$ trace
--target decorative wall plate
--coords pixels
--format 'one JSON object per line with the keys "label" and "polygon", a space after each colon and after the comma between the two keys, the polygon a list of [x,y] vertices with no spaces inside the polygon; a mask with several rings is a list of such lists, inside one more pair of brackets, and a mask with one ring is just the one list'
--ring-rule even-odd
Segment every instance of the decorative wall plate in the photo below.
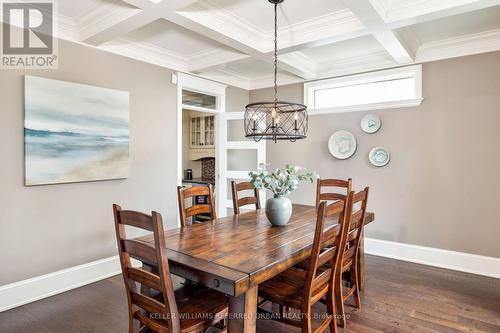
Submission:
{"label": "decorative wall plate", "polygon": [[386,148],[382,147],[375,147],[370,151],[369,156],[369,160],[371,164],[377,167],[382,167],[386,166],[389,162],[391,158],[389,151]]}
{"label": "decorative wall plate", "polygon": [[371,134],[378,132],[380,129],[382,124],[379,116],[375,114],[368,114],[363,117],[361,121],[361,126],[362,130],[366,133]]}
{"label": "decorative wall plate", "polygon": [[353,156],[356,151],[357,147],[357,143],[355,138],[353,134],[345,130],[341,130],[334,133],[330,138],[328,143],[329,151],[335,158],[343,160],[347,159]]}

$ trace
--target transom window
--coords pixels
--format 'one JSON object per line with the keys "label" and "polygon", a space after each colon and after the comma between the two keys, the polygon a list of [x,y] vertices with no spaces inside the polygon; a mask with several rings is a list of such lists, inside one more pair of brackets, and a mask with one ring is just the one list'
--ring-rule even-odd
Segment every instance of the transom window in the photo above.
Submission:
{"label": "transom window", "polygon": [[370,110],[421,105],[422,97],[422,90],[421,65],[405,67],[337,78],[312,82],[304,84],[305,98],[305,102],[309,109],[311,115],[318,114]]}

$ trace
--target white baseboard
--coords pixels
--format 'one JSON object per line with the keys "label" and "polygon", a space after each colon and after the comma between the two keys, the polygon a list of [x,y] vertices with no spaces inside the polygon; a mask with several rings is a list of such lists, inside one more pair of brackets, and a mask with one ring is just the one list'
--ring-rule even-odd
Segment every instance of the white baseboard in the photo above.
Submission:
{"label": "white baseboard", "polygon": [[0,286],[0,312],[4,311],[32,302],[92,283],[121,273],[120,261],[118,255],[108,258],[77,266],[33,278],[2,286]]}
{"label": "white baseboard", "polygon": [[395,259],[448,269],[496,278],[500,278],[500,258],[490,257],[440,249],[401,243],[375,239],[369,238],[365,238],[365,253]]}

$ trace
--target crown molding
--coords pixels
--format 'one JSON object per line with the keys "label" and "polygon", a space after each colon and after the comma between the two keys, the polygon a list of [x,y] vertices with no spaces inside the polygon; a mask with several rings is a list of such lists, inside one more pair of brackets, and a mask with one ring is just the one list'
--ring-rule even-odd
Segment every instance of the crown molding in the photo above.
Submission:
{"label": "crown molding", "polygon": [[421,46],[418,51],[416,61],[419,62],[426,62],[445,59],[465,56],[496,51],[500,50],[500,29],[488,31],[456,37],[438,41],[426,43]]}
{"label": "crown molding", "polygon": [[422,43],[419,37],[411,27],[404,27],[394,32],[399,39],[401,43],[405,45],[409,52],[410,51],[413,58],[414,60],[415,58],[419,48],[421,47]]}

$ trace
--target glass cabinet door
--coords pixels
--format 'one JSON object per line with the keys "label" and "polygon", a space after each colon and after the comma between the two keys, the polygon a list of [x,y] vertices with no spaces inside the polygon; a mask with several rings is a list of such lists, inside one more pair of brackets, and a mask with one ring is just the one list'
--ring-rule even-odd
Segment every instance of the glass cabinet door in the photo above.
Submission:
{"label": "glass cabinet door", "polygon": [[198,146],[202,145],[202,129],[201,118],[199,117],[194,117],[192,118],[191,119],[191,145],[194,146]]}
{"label": "glass cabinet door", "polygon": [[205,145],[209,146],[213,146],[214,145],[215,121],[215,117],[213,116],[206,116],[205,119]]}
{"label": "glass cabinet door", "polygon": [[191,147],[203,147],[208,146],[213,147],[215,144],[215,116],[211,115],[212,116],[197,116],[191,118]]}

